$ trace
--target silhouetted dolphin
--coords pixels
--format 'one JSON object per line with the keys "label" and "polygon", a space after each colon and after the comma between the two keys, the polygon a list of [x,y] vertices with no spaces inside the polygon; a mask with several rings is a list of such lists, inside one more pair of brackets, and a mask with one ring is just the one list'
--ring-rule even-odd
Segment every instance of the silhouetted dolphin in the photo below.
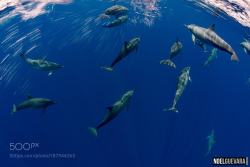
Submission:
{"label": "silhouetted dolphin", "polygon": [[101,68],[106,70],[109,71],[113,71],[113,67],[123,59],[128,56],[132,51],[133,53],[133,51],[138,49],[138,46],[140,42],[140,38],[134,38],[128,42],[126,41],[121,49],[119,53],[115,59],[111,64],[109,67],[101,67]]}
{"label": "silhouetted dolphin", "polygon": [[115,118],[116,118],[121,111],[129,104],[130,100],[134,93],[134,92],[135,91],[132,90],[128,91],[122,96],[120,100],[115,103],[111,106],[107,107],[107,113],[103,120],[101,122],[97,127],[93,128],[94,127],[89,127],[90,132],[94,135],[96,136],[98,135],[97,130],[98,130],[102,127],[107,124]]}
{"label": "silhouetted dolphin", "polygon": [[207,135],[208,145],[208,149],[206,155],[208,155],[211,151],[215,143],[215,141],[214,130],[212,130],[210,135],[208,137]]}

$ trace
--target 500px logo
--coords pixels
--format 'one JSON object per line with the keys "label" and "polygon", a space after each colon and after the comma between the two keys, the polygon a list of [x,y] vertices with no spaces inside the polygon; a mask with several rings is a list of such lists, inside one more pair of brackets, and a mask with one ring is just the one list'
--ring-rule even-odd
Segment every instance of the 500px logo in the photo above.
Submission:
{"label": "500px logo", "polygon": [[9,144],[9,150],[12,151],[28,151],[33,150],[39,148],[39,143],[13,143],[15,142]]}

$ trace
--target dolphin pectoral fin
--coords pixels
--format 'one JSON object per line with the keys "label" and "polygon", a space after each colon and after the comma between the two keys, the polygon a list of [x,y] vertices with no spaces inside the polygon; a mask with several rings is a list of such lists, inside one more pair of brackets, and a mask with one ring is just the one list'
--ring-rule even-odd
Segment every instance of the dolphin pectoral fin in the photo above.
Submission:
{"label": "dolphin pectoral fin", "polygon": [[196,42],[196,38],[194,34],[192,34],[192,40],[195,45]]}
{"label": "dolphin pectoral fin", "polygon": [[246,49],[247,48],[244,48],[244,51],[247,55],[248,53]]}
{"label": "dolphin pectoral fin", "polygon": [[189,77],[188,79],[191,83],[192,81],[192,80],[190,76]]}
{"label": "dolphin pectoral fin", "polygon": [[166,62],[166,60],[164,59],[160,61],[160,64],[165,64]]}
{"label": "dolphin pectoral fin", "polygon": [[209,26],[208,29],[213,30],[211,31],[215,31],[215,24],[213,24]]}
{"label": "dolphin pectoral fin", "polygon": [[174,107],[170,107],[172,108],[166,109],[166,108],[162,110],[165,111],[170,111],[178,113],[179,111]]}
{"label": "dolphin pectoral fin", "polygon": [[90,133],[96,137],[98,135],[97,130],[96,128],[90,127],[88,129]]}
{"label": "dolphin pectoral fin", "polygon": [[11,114],[14,114],[17,110],[17,108],[15,104],[13,104],[13,106]]}
{"label": "dolphin pectoral fin", "polygon": [[106,71],[111,72],[113,71],[113,68],[111,67],[107,67],[103,66],[100,68]]}
{"label": "dolphin pectoral fin", "polygon": [[168,110],[168,111],[172,111],[178,113],[179,111],[175,108],[171,108],[169,109]]}
{"label": "dolphin pectoral fin", "polygon": [[50,71],[48,74],[48,76],[51,76],[53,73],[53,71]]}

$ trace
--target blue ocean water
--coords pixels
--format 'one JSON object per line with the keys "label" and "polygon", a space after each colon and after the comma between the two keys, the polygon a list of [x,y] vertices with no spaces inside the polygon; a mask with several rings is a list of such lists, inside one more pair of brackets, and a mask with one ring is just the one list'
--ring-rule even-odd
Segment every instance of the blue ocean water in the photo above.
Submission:
{"label": "blue ocean water", "polygon": [[[246,83],[250,75],[249,69],[250,57],[246,55],[240,45],[249,29],[222,13],[224,18],[214,16],[189,2],[183,0],[158,2],[160,14],[155,12],[150,18],[154,20],[148,24],[143,15],[137,13],[129,2],[116,2],[129,8],[129,22],[114,28],[102,28],[102,21],[97,18],[105,9],[113,5],[111,1],[88,1],[76,1],[66,5],[48,5],[49,12],[32,19],[23,21],[20,16],[16,16],[1,25],[0,38],[1,42],[0,53],[2,62],[0,87],[1,99],[0,127],[1,127],[0,151],[1,167],[38,167],[42,166],[79,167],[124,167],[211,166],[213,157],[222,156],[242,157],[250,155],[250,136],[249,131],[250,105],[249,101],[250,93],[250,86]],[[207,67],[201,66],[209,55],[192,43],[191,34],[183,25],[192,23],[205,27],[215,24],[216,32],[232,45],[238,55],[240,62],[230,62],[230,55],[218,50],[218,58]],[[128,109],[122,111],[118,117],[100,130],[97,137],[90,134],[87,128],[98,124],[106,114],[106,108],[114,103],[128,90],[136,90]],[[11,115],[12,106],[25,100],[27,95],[49,98],[54,100],[58,103],[50,107],[45,111],[35,110],[24,110]],[[36,58],[44,58],[64,65],[64,68],[58,70],[49,77],[46,72],[33,69],[24,62],[19,56],[20,52],[30,50],[29,57]],[[100,67],[111,63],[119,51],[124,42],[139,36],[141,41],[137,52],[133,52],[116,66],[112,73],[104,71]],[[178,104],[179,113],[166,112],[162,109],[171,107],[181,70],[187,66],[191,67],[190,75],[193,80],[187,86]],[[167,58],[171,45],[178,39],[183,43],[183,51],[173,60],[178,68],[174,69],[159,64],[160,60]],[[75,158],[10,158],[10,154],[74,154]],[[26,151],[10,150],[10,143],[39,143],[39,147]],[[207,147],[207,137],[214,129],[216,142],[210,153],[206,157]]]}

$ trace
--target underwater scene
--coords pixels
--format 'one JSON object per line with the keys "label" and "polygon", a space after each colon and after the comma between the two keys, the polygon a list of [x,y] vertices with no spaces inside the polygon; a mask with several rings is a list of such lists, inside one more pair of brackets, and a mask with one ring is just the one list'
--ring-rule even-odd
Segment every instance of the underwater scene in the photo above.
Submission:
{"label": "underwater scene", "polygon": [[250,0],[0,0],[0,125],[1,129],[0,146],[0,167],[144,167],[184,167],[236,166],[247,166],[250,152]]}

